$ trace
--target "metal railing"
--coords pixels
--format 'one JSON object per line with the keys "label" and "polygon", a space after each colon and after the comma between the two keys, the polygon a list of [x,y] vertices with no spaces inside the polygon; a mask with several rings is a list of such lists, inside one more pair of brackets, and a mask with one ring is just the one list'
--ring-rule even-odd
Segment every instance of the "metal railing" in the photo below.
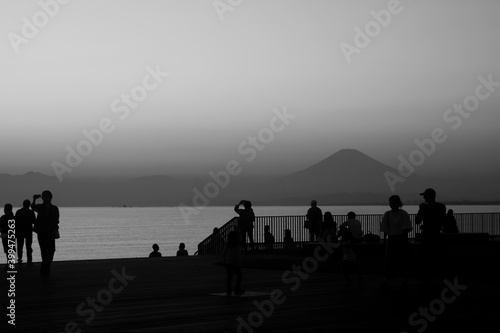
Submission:
{"label": "metal railing", "polygon": [[237,226],[238,221],[238,217],[234,217],[229,221],[215,231],[198,245],[197,255],[209,255],[220,254],[223,252],[226,240],[229,233],[231,231]]}
{"label": "metal railing", "polygon": [[[284,236],[284,230],[289,229],[294,242],[298,244],[309,241],[309,230],[304,228],[305,215],[294,215],[292,216],[257,216],[254,223],[253,235],[255,244],[264,244],[264,226],[270,226],[270,233],[274,235],[276,243],[282,243]],[[488,233],[492,239],[500,236],[500,213],[454,213],[459,232],[466,233]],[[228,233],[236,227],[238,222],[238,217],[235,217],[221,227],[218,233],[210,235],[198,245],[198,254],[218,254],[222,253]],[[382,237],[383,236],[380,230],[380,224],[382,220],[383,214],[361,214],[355,216],[361,223],[364,234],[371,233]],[[419,231],[419,226],[415,225],[415,218],[416,214],[410,214],[410,218],[414,229],[408,235],[410,239],[415,239],[416,235]],[[347,220],[345,215],[333,215],[334,220],[338,226]]]}

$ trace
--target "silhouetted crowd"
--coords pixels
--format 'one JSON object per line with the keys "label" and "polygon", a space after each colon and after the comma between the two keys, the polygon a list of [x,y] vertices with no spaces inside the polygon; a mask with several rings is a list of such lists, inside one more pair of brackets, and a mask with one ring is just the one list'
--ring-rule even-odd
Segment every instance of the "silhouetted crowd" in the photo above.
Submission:
{"label": "silhouetted crowd", "polygon": [[[41,276],[49,276],[55,252],[55,240],[60,237],[59,230],[59,208],[51,203],[53,195],[50,191],[44,190],[41,195],[35,194],[31,202],[27,199],[23,201],[22,207],[14,215],[12,204],[8,203],[4,205],[4,215],[0,217],[0,230],[4,251],[7,257],[7,262],[14,256],[12,253],[17,251],[17,265],[23,265],[24,248],[26,248],[27,265],[33,265],[33,251],[32,247],[33,239],[33,232],[37,234],[42,260],[40,271]],[[43,203],[35,202],[41,198]],[[14,225],[14,233],[12,233],[11,226]],[[9,269],[9,265],[5,265],[5,270]],[[11,258],[9,258],[9,249],[11,253]],[[17,250],[15,244],[17,241]]]}

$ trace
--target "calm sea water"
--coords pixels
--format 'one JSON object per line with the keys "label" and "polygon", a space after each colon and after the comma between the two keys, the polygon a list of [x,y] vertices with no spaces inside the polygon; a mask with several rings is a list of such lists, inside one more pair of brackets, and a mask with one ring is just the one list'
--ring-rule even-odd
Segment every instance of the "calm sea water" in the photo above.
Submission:
{"label": "calm sea water", "polygon": [[[186,222],[178,207],[125,207],[121,208],[111,207],[65,208],[61,207],[60,229],[61,237],[56,243],[55,261],[120,258],[147,257],[152,250],[152,244],[157,243],[163,256],[174,256],[180,242],[184,242],[190,255],[197,251],[197,245],[211,233],[214,227],[220,227],[236,215],[231,207],[207,207],[200,209],[198,215],[192,214]],[[256,215],[261,216],[286,215],[305,215],[308,206],[272,206],[260,207],[256,206],[254,210]],[[359,214],[375,214],[382,213],[388,210],[388,206],[321,206],[323,212],[330,211],[334,214],[345,214],[352,210]],[[464,212],[500,212],[500,206],[448,206],[457,213]],[[34,235],[33,254],[34,261],[41,261],[40,252]],[[405,206],[404,209],[410,213],[417,213],[418,206]]]}

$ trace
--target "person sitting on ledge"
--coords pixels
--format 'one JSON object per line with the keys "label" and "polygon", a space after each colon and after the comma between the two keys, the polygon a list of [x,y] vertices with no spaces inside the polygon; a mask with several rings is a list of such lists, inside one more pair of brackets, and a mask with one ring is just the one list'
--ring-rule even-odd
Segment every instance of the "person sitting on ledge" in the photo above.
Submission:
{"label": "person sitting on ledge", "polygon": [[159,252],[159,248],[158,243],[157,245],[156,243],[152,245],[153,250],[154,251],[149,254],[149,258],[162,257],[161,253]]}
{"label": "person sitting on ledge", "polygon": [[188,252],[189,251],[185,250],[185,245],[184,243],[180,243],[179,248],[179,250],[178,250],[176,255],[179,256],[188,256]]}

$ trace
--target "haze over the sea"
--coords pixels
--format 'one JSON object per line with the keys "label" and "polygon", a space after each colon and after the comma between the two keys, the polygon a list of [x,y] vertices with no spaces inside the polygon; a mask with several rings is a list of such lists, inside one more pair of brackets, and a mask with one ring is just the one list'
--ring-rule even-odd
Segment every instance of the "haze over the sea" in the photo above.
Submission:
{"label": "haze over the sea", "polygon": [[155,175],[208,177],[209,173],[227,169],[229,161],[237,161],[241,170],[237,177],[256,175],[283,176],[305,169],[345,148],[355,149],[390,167],[397,168],[403,159],[411,162],[419,179],[449,179],[449,184],[465,178],[470,185],[479,181],[492,200],[500,177],[500,160],[498,156],[500,113],[500,45],[498,41],[500,2],[494,0],[396,1],[263,0],[247,1],[221,9],[213,0],[146,0],[75,1],[64,4],[54,1],[1,1],[0,6],[0,107],[2,114],[0,137],[1,174],[20,175],[29,172],[38,172],[68,181],[85,179],[151,176]]}

